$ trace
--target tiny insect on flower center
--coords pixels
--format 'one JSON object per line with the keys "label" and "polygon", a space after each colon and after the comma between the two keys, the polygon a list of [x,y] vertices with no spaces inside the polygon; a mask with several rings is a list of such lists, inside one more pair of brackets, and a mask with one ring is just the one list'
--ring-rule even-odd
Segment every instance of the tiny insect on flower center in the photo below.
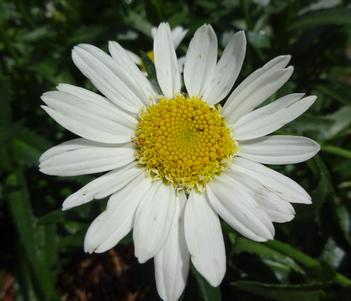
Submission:
{"label": "tiny insect on flower center", "polygon": [[231,137],[230,132],[218,110],[214,107],[208,105],[202,99],[193,97],[189,98],[183,95],[179,95],[172,99],[162,98],[158,103],[151,106],[141,113],[134,141],[137,146],[136,156],[141,164],[145,165],[146,169],[150,175],[172,184],[178,189],[188,191],[193,188],[201,190],[207,182],[226,168],[228,161],[237,150],[236,144]]}

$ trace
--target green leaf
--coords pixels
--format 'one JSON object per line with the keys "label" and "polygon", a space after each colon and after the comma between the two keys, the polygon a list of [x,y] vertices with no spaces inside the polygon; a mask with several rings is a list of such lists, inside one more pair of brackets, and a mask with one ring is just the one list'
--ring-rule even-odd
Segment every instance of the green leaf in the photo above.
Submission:
{"label": "green leaf", "polygon": [[41,26],[43,27],[39,27],[31,31],[26,31],[20,38],[25,42],[34,43],[32,42],[37,42],[41,40],[50,38],[54,36],[55,32],[53,29],[48,26]]}
{"label": "green leaf", "polygon": [[48,149],[51,143],[44,138],[29,130],[24,128],[21,131],[13,142],[13,151],[17,162],[23,165],[30,166],[37,166],[40,156],[44,151]]}
{"label": "green leaf", "polygon": [[240,289],[263,297],[281,301],[317,301],[322,300],[326,298],[326,294],[323,290],[323,285],[317,284],[307,284],[293,285],[271,284],[264,283],[252,281],[237,281],[232,284],[236,287]]}
{"label": "green leaf", "polygon": [[322,145],[321,148],[322,151],[328,153],[338,156],[348,159],[351,159],[351,151],[346,149],[344,149],[340,147],[329,145]]}
{"label": "green leaf", "polygon": [[70,36],[68,43],[69,45],[73,45],[81,43],[85,43],[97,40],[102,34],[104,30],[104,27],[100,26],[79,26]]}
{"label": "green leaf", "polygon": [[73,234],[69,234],[65,237],[62,238],[58,243],[58,247],[60,250],[64,250],[66,251],[70,249],[78,249],[83,250],[84,238],[86,233],[87,227],[85,227],[85,228]]}
{"label": "green leaf", "polygon": [[0,125],[8,124],[10,122],[12,113],[11,106],[11,91],[10,86],[11,88],[11,83],[9,79],[1,79],[0,77],[0,102],[1,106],[0,115]]}
{"label": "green leaf", "polygon": [[327,263],[331,266],[335,268],[338,268],[340,264],[345,257],[345,251],[339,247],[338,246],[334,240],[335,239],[329,238],[325,245],[323,249],[323,251],[320,257],[323,261]]}
{"label": "green leaf", "polygon": [[55,224],[64,221],[64,212],[60,209],[53,211],[46,214],[47,215],[41,216],[38,220],[38,224]]}
{"label": "green leaf", "polygon": [[351,286],[351,280],[341,274],[332,272],[329,267],[325,265],[319,261],[307,255],[290,245],[277,240],[273,240],[265,243],[264,244],[269,247],[287,256],[291,257],[294,261],[298,263],[302,266],[306,268],[306,270],[314,276],[323,280],[334,281],[339,284],[343,286]]}
{"label": "green leaf", "polygon": [[253,241],[243,238],[238,238],[234,243],[234,252],[237,253],[245,252],[259,256],[264,263],[271,268],[274,273],[278,279],[282,280],[286,280],[288,277],[290,272],[294,271],[301,274],[305,274],[303,269],[291,258],[263,244],[257,243]]}
{"label": "green leaf", "polygon": [[218,301],[222,300],[221,296],[221,292],[219,287],[213,287],[208,283],[206,279],[204,279],[193,267],[192,271],[195,276],[199,289],[199,291],[203,301]]}
{"label": "green leaf", "polygon": [[133,243],[133,237],[132,232],[128,233],[119,243],[121,245],[128,245]]}
{"label": "green leaf", "polygon": [[151,83],[155,89],[156,89],[157,93],[161,93],[161,90],[158,83],[155,66],[153,62],[148,56],[145,52],[141,51],[141,57],[145,68],[148,75],[148,78]]}
{"label": "green leaf", "polygon": [[133,27],[143,33],[147,36],[151,36],[151,33],[152,25],[143,15],[138,13],[133,10],[130,10],[126,16],[127,19]]}
{"label": "green leaf", "polygon": [[323,133],[323,139],[325,140],[329,140],[335,138],[339,135],[343,133],[345,131],[350,128],[351,124],[351,106],[345,106],[343,107],[332,114],[327,116],[328,119],[332,121],[332,123]]}
{"label": "green leaf", "polygon": [[293,131],[297,134],[304,135],[306,132],[315,134],[313,136],[317,137],[319,141],[324,140],[326,139],[325,135],[326,131],[327,133],[333,125],[334,121],[326,116],[316,116],[304,115],[306,116],[302,116],[286,127],[288,129]]}
{"label": "green leaf", "polygon": [[249,42],[254,48],[261,49],[270,47],[270,41],[268,37],[257,32],[251,31],[247,33]]}
{"label": "green leaf", "polygon": [[86,230],[87,226],[88,226],[87,223],[79,221],[75,219],[70,220],[66,219],[65,220],[63,225],[66,231],[71,234],[74,234],[81,231],[82,230]]}
{"label": "green leaf", "polygon": [[[17,254],[17,258],[18,258],[16,266],[17,270],[17,279],[19,286],[16,291],[17,300],[22,301],[40,301],[41,297],[37,295],[35,287],[34,279],[30,268],[29,263],[25,256],[21,254]],[[23,251],[19,247],[18,252]]]}
{"label": "green leaf", "polygon": [[346,206],[339,201],[335,201],[334,208],[335,212],[335,216],[337,223],[339,232],[351,248],[351,218],[350,214],[347,209]]}
{"label": "green leaf", "polygon": [[272,240],[265,243],[264,244],[269,247],[273,249],[294,259],[294,260],[302,265],[311,269],[319,269],[320,265],[318,261],[300,251],[296,249],[292,246],[288,244],[276,240]]}
{"label": "green leaf", "polygon": [[334,193],[334,188],[331,181],[330,174],[328,168],[320,156],[316,156],[311,163],[307,163],[311,166],[312,162],[315,163],[315,173],[319,175],[319,180],[318,185],[315,191],[313,191],[312,196],[313,200],[315,200],[313,203],[317,218],[317,221],[320,222],[320,218],[318,214],[319,210],[323,207],[324,203],[326,202],[329,195]]}
{"label": "green leaf", "polygon": [[290,25],[289,30],[295,30],[306,29],[318,26],[327,25],[351,25],[351,8],[335,8],[333,9],[323,10],[304,15],[300,16],[297,20]]}
{"label": "green leaf", "polygon": [[321,93],[338,101],[343,104],[350,104],[350,100],[348,95],[340,93],[340,89],[335,89],[335,86],[334,88],[333,83],[329,83],[322,85],[318,85],[314,88]]}
{"label": "green leaf", "polygon": [[0,24],[7,20],[11,20],[18,19],[19,17],[19,15],[15,8],[15,6],[16,4],[11,2],[7,3],[4,1],[0,1]]}
{"label": "green leaf", "polygon": [[6,179],[6,181],[8,202],[11,214],[17,230],[22,245],[36,281],[36,285],[39,286],[39,294],[43,295],[45,300],[56,300],[58,299],[54,285],[55,285],[55,276],[52,269],[53,263],[53,258],[52,254],[56,253],[53,240],[55,239],[54,233],[52,228],[38,227],[36,219],[33,214],[30,202],[25,179],[21,171],[17,170]]}

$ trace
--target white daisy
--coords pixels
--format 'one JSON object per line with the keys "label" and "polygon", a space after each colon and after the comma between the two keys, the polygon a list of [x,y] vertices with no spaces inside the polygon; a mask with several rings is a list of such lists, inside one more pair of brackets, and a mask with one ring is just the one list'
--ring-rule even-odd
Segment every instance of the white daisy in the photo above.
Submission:
{"label": "white daisy", "polygon": [[311,197],[295,181],[261,164],[288,164],[302,162],[314,156],[319,150],[319,145],[306,137],[279,135],[269,135],[305,112],[316,100],[315,96],[306,97],[302,94],[290,94],[264,106],[258,107],[282,86],[291,76],[293,68],[287,66],[291,57],[287,55],[276,57],[257,70],[235,88],[222,108],[217,104],[230,93],[244,60],[246,45],[244,32],[235,33],[217,62],[217,39],[211,25],[204,25],[197,30],[189,45],[184,68],[185,93],[181,91],[181,78],[169,24],[162,23],[155,34],[154,47],[156,73],[162,95],[157,95],[151,84],[118,43],[109,42],[110,56],[94,46],[85,44],[73,48],[72,57],[75,64],[104,96],[67,84],[60,84],[56,91],[44,93],[42,98],[46,105],[42,108],[61,125],[82,138],[73,139],[50,149],[40,157],[40,170],[48,175],[71,176],[110,171],[91,182],[67,198],[62,205],[64,210],[98,199],[110,196],[106,210],[95,219],[87,231],[84,246],[86,252],[103,252],[113,247],[132,230],[136,257],[142,263],[154,257],[157,290],[164,300],[177,300],[184,290],[189,269],[189,258],[196,269],[214,286],[220,285],[226,270],[226,259],[220,217],[237,231],[252,240],[263,241],[274,239],[274,228],[272,222],[286,222],[291,220],[295,213],[291,203],[311,204]]}

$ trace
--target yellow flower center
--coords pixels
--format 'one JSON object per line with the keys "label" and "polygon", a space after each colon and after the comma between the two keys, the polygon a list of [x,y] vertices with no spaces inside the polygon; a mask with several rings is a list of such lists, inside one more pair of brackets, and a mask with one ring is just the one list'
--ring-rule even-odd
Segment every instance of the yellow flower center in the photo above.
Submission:
{"label": "yellow flower center", "polygon": [[228,160],[237,150],[236,143],[231,139],[230,131],[226,125],[224,120],[217,109],[208,105],[201,99],[193,97],[189,98],[179,95],[172,99],[162,98],[160,102],[149,107],[140,114],[140,118],[134,141],[137,146],[136,155],[140,163],[145,165],[146,169],[151,176],[172,184],[178,189],[188,191],[193,188],[201,190],[207,182],[220,173],[227,165]]}

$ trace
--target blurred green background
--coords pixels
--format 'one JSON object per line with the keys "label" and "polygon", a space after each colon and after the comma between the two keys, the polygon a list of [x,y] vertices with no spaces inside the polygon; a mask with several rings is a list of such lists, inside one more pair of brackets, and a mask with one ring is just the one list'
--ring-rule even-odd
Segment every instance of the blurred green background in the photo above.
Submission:
{"label": "blurred green background", "polygon": [[70,56],[71,48],[78,43],[90,43],[106,49],[107,41],[116,40],[136,53],[146,52],[152,49],[151,28],[161,21],[168,21],[172,26],[181,25],[190,30],[178,53],[183,56],[192,33],[203,23],[211,23],[222,42],[230,32],[245,29],[248,40],[247,56],[238,82],[269,59],[281,54],[291,54],[295,71],[293,77],[273,98],[292,92],[304,92],[317,95],[319,99],[308,112],[279,132],[308,136],[319,142],[323,148],[317,157],[305,163],[277,168],[298,182],[313,196],[313,206],[296,205],[297,216],[290,224],[276,224],[276,240],[265,243],[257,243],[246,240],[224,224],[227,255],[227,272],[224,280],[219,288],[212,288],[192,269],[182,300],[273,300],[292,301],[351,300],[351,226],[350,211],[351,189],[351,1],[332,0],[316,1],[225,0],[221,1],[202,0],[184,1],[174,0],[76,1],[0,0],[0,166],[1,170],[0,193],[0,300],[50,300],[159,300],[154,281],[152,261],[140,266],[133,255],[133,246],[129,235],[114,249],[104,254],[86,255],[83,251],[83,238],[89,223],[105,207],[105,201],[96,201],[67,212],[61,212],[60,207],[63,200],[89,180],[90,176],[70,178],[49,177],[38,172],[38,158],[44,150],[73,136],[55,123],[40,108],[40,95],[63,82],[93,88],[74,66]]}

